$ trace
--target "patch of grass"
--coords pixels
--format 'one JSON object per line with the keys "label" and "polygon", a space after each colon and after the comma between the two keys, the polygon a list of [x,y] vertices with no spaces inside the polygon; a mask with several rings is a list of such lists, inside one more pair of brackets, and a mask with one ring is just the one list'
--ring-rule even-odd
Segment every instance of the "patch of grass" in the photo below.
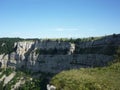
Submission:
{"label": "patch of grass", "polygon": [[64,71],[58,74],[52,78],[51,83],[57,87],[57,90],[120,90],[120,63],[116,63],[108,67],[98,68],[85,68],[87,69],[82,68],[78,70],[76,70]]}

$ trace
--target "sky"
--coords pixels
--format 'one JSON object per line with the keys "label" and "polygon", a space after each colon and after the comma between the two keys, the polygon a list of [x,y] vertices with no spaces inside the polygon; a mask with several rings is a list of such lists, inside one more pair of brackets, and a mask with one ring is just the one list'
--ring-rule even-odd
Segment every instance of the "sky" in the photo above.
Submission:
{"label": "sky", "polygon": [[31,38],[76,38],[96,36],[102,36],[112,34],[114,33],[119,34],[120,32],[120,0],[0,0],[0,38],[3,37],[12,37]]}

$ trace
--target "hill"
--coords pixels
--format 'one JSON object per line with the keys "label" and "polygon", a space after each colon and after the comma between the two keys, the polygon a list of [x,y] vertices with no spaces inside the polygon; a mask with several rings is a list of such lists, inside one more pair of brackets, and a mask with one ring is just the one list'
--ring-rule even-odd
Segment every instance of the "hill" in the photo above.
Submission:
{"label": "hill", "polygon": [[112,65],[107,67],[99,68],[82,68],[78,70],[72,69],[74,70],[64,71],[62,72],[53,77],[51,81],[51,84],[55,85],[58,88],[55,90],[120,90],[120,63],[116,63]]}

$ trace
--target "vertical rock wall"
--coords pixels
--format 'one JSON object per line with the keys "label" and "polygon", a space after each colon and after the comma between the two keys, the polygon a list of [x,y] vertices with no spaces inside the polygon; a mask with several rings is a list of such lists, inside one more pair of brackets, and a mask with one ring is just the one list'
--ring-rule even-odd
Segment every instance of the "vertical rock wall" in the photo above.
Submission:
{"label": "vertical rock wall", "polygon": [[[102,46],[104,52],[104,46],[111,45],[113,46],[120,45],[120,41],[119,43],[120,38],[118,37],[110,37],[103,38],[100,40],[84,42],[80,42],[77,44],[72,43],[63,41],[52,41],[48,40],[30,41],[26,41],[16,42],[14,45],[15,51],[9,54],[1,54],[0,57],[0,67],[4,68],[7,67],[17,68],[28,69],[37,72],[37,71],[48,72],[57,73],[63,70],[67,70],[75,68],[85,67],[89,67],[104,66],[114,59],[113,56],[109,55],[99,54],[94,53],[94,54],[89,53],[85,54],[75,53],[76,50],[82,50],[78,48],[82,48],[97,47]],[[38,50],[39,52],[36,51]],[[54,55],[53,53],[54,50]],[[95,51],[98,52],[100,51]],[[50,52],[47,52],[48,51]],[[42,53],[43,52],[45,53]],[[65,53],[66,52],[68,53]]]}

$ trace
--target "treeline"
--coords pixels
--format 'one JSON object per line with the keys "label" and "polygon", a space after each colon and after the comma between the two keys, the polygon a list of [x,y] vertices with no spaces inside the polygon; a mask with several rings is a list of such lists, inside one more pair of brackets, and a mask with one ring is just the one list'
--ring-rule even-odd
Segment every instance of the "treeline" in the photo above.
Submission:
{"label": "treeline", "polygon": [[4,54],[6,54],[10,53],[14,51],[14,44],[15,42],[23,40],[24,39],[16,38],[0,38],[0,54],[6,53]]}
{"label": "treeline", "polygon": [[[82,42],[86,42],[98,40],[103,39],[104,39],[108,36],[103,36],[101,37],[95,37],[81,38],[55,38],[47,39],[43,39],[33,38],[35,39],[30,38],[26,39],[20,38],[0,38],[0,54],[6,53],[4,54],[6,54],[10,53],[14,51],[14,43],[20,41],[45,41],[49,42],[49,41],[64,42],[69,42],[77,44],[80,44]],[[119,35],[120,37],[120,34],[114,34],[112,35],[108,35],[114,38],[118,37]],[[43,53],[47,53],[48,52],[52,53],[56,52],[56,50],[48,51],[44,51],[43,49]],[[79,53],[79,51],[79,50],[75,52],[78,53]],[[85,51],[89,53],[88,51],[92,51],[90,50]],[[84,51],[84,50],[80,50],[81,51],[85,52]],[[42,52],[41,50],[40,54]]]}

